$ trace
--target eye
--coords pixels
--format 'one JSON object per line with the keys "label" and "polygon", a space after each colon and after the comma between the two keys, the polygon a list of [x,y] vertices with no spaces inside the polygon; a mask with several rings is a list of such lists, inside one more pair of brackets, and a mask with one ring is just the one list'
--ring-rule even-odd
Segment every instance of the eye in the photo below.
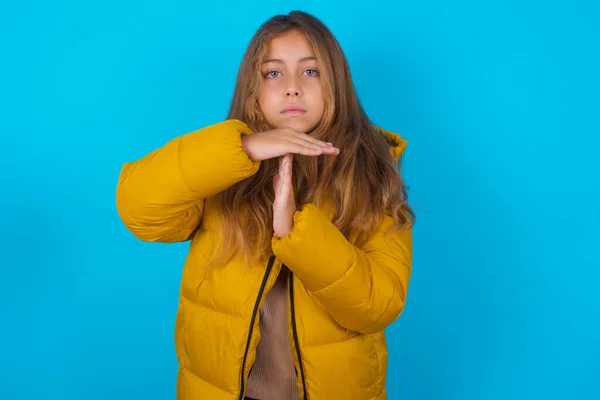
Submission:
{"label": "eye", "polygon": [[315,69],[309,69],[305,71],[305,74],[309,76],[318,76],[319,74],[319,72]]}
{"label": "eye", "polygon": [[280,74],[279,71],[268,71],[265,75],[266,78],[272,78],[270,79],[276,78],[280,75],[277,74]]}

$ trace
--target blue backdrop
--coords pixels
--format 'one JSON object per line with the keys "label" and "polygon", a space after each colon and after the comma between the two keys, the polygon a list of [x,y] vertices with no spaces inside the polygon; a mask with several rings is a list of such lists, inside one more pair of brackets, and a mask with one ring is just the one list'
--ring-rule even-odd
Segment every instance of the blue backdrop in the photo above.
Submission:
{"label": "blue backdrop", "polygon": [[600,302],[597,295],[600,276],[600,167],[594,157],[600,144],[600,27],[600,8],[595,1],[403,1],[339,2],[337,7],[322,1],[245,2],[141,1],[23,1],[3,6],[0,12],[0,168],[0,398],[8,400],[174,399],[176,371],[173,332],[180,276],[187,245],[145,244],[133,238],[119,221],[115,205],[115,189],[121,164],[138,158],[176,136],[222,120],[226,114],[239,62],[252,34],[269,16],[299,8],[318,15],[335,33],[348,55],[360,98],[374,122],[409,139],[403,171],[418,218],[415,230],[414,271],[405,313],[388,331],[390,348],[389,391],[391,400],[600,399]]}

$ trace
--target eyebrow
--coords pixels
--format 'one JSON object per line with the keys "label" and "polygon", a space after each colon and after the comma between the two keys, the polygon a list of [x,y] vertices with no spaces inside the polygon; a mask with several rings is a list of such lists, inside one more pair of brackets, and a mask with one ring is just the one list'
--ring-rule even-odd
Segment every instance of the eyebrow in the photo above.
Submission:
{"label": "eyebrow", "polygon": [[[270,62],[279,63],[285,63],[280,59],[265,59],[262,64],[265,64]],[[310,56],[309,57],[305,57],[299,60],[299,62],[312,61],[316,61],[316,57]]]}

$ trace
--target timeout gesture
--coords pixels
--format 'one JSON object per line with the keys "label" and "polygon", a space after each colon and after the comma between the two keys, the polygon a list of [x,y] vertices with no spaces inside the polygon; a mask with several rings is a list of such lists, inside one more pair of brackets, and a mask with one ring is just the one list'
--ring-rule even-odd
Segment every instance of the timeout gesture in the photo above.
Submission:
{"label": "timeout gesture", "polygon": [[295,131],[290,128],[281,128],[242,137],[243,147],[251,160],[258,161],[279,157],[279,172],[274,178],[273,183],[275,198],[273,206],[273,228],[278,237],[283,237],[291,233],[293,226],[293,215],[296,210],[295,197],[292,181],[292,174],[293,154],[299,154],[308,156],[331,155],[338,155],[340,150],[329,143],[313,138],[306,134]]}

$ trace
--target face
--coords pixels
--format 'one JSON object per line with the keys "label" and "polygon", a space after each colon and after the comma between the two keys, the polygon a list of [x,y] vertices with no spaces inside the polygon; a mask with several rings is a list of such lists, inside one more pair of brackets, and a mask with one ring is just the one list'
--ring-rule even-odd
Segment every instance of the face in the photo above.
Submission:
{"label": "face", "polygon": [[261,78],[259,98],[259,105],[264,116],[269,124],[276,128],[288,127],[301,132],[308,133],[318,124],[324,114],[325,104],[320,74],[320,66],[311,47],[302,33],[298,31],[290,31],[274,39],[270,42],[266,58],[261,67]]}

